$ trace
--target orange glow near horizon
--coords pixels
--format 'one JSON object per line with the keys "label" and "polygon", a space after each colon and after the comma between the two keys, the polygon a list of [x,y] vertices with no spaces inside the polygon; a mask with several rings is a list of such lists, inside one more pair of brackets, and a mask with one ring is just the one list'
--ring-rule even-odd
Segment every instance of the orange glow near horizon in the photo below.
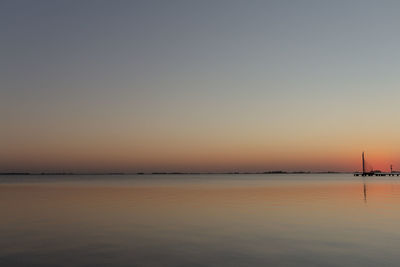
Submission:
{"label": "orange glow near horizon", "polygon": [[[219,172],[242,171],[255,172],[275,170],[298,171],[361,171],[361,149],[338,147],[334,145],[316,145],[307,147],[270,145],[217,143],[215,144],[195,142],[187,145],[167,142],[163,144],[134,145],[130,147],[122,145],[88,144],[77,146],[73,144],[63,143],[57,146],[39,147],[25,147],[20,150],[11,148],[3,151],[3,160],[1,168],[5,171],[81,171],[98,172],[117,171],[128,172],[178,171],[185,172]],[[376,170],[388,171],[391,163],[395,171],[400,168],[392,150],[385,151],[374,149],[366,151],[366,160]]]}

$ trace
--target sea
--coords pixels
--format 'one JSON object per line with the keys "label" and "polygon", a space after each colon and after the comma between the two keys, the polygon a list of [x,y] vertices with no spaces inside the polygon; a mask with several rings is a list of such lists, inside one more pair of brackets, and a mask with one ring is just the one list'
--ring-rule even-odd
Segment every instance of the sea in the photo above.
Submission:
{"label": "sea", "polygon": [[313,266],[398,266],[400,262],[400,177],[356,177],[351,174],[213,174],[171,175],[0,175],[0,266],[164,266]]}

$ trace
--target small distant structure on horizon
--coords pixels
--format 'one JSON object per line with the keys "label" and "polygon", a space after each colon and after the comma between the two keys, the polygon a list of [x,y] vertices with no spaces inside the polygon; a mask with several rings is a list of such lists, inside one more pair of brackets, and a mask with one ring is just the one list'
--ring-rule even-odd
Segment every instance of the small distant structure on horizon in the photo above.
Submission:
{"label": "small distant structure on horizon", "polygon": [[390,173],[386,173],[381,171],[382,170],[374,170],[371,166],[370,170],[367,170],[367,164],[365,160],[365,154],[366,153],[362,152],[362,172],[356,172],[355,171],[354,176],[387,176],[385,175],[392,176],[399,176],[400,174],[400,172],[398,171],[393,171],[393,167],[391,163],[390,167]]}

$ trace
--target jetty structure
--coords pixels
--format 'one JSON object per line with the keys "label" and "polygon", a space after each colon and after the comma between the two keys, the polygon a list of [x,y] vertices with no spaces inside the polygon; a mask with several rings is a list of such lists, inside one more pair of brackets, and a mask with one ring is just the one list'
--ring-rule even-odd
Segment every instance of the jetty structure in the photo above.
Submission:
{"label": "jetty structure", "polygon": [[400,176],[400,172],[398,171],[393,171],[393,167],[391,163],[390,167],[390,172],[383,172],[379,170],[375,170],[368,164],[367,163],[365,159],[365,154],[366,153],[362,152],[362,172],[356,172],[355,171],[354,176]]}

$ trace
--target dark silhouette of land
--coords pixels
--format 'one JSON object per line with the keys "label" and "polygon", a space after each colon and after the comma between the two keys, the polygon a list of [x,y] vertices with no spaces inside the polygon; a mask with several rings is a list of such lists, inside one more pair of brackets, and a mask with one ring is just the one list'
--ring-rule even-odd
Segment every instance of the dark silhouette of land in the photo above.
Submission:
{"label": "dark silhouette of land", "polygon": [[275,171],[253,172],[132,172],[125,172],[127,173],[121,172],[0,172],[0,175],[202,175],[225,174],[231,174],[235,175],[242,174],[329,174],[348,173],[352,173],[350,172],[326,171],[320,171],[316,172],[310,171],[291,171],[273,170]]}

